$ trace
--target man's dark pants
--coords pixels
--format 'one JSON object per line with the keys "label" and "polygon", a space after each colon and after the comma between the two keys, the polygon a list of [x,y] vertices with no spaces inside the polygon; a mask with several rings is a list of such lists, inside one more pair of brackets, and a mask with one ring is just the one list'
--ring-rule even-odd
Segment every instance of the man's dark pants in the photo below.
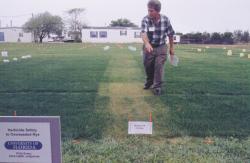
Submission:
{"label": "man's dark pants", "polygon": [[150,52],[150,53],[146,51],[145,47],[143,47],[143,60],[146,77],[145,87],[153,85],[152,86],[152,88],[155,89],[161,89],[162,84],[163,82],[164,68],[164,64],[166,60],[167,52],[167,47],[165,44],[157,47],[154,47],[152,52]]}

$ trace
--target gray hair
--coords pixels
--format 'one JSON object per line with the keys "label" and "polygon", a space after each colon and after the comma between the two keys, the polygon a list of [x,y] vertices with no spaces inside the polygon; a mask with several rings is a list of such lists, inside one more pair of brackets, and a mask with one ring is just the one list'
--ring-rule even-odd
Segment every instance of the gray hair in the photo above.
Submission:
{"label": "gray hair", "polygon": [[158,0],[149,0],[148,5],[147,3],[148,8],[152,8],[158,12],[162,11],[161,10],[161,2]]}

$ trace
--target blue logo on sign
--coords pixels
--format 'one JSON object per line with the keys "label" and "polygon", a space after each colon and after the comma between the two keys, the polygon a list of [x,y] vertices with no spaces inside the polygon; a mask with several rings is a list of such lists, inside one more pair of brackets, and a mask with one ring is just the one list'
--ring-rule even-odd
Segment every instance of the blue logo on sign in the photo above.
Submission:
{"label": "blue logo on sign", "polygon": [[42,147],[42,143],[38,141],[9,141],[5,142],[5,148],[9,150],[40,150]]}

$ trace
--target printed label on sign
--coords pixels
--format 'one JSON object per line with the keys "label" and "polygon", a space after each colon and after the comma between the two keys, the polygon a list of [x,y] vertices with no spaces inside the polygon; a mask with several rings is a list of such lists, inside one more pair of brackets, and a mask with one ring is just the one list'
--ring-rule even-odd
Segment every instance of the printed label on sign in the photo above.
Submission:
{"label": "printed label on sign", "polygon": [[51,141],[50,128],[50,124],[46,122],[44,123],[35,123],[13,122],[0,122],[0,154],[1,152],[0,162],[13,163],[20,162],[45,163],[52,163],[51,154]]}
{"label": "printed label on sign", "polygon": [[149,27],[149,32],[154,32],[155,31],[155,27]]}
{"label": "printed label on sign", "polygon": [[136,121],[129,121],[128,124],[128,134],[152,134],[152,122]]}

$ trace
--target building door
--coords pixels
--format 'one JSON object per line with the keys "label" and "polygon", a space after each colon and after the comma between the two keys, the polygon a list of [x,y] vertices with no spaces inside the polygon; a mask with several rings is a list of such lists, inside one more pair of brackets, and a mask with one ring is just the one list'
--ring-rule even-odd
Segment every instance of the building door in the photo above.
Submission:
{"label": "building door", "polygon": [[0,41],[5,41],[4,36],[4,32],[0,32]]}

